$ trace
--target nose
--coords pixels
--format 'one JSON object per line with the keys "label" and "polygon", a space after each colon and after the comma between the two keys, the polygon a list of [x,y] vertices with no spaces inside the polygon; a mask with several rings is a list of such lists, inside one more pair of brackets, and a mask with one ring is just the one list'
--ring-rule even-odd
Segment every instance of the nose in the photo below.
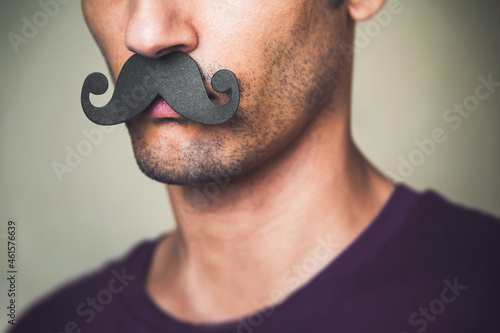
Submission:
{"label": "nose", "polygon": [[195,9],[191,8],[192,1],[188,0],[133,0],[130,2],[129,15],[129,19],[126,28],[125,43],[128,50],[152,58],[156,58],[175,51],[179,51],[187,53],[195,49],[198,43],[198,38],[192,18]]}

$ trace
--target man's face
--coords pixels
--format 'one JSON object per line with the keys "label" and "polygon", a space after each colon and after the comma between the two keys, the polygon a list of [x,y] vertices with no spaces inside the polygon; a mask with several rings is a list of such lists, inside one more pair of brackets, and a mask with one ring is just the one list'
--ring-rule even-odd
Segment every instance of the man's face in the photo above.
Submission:
{"label": "man's face", "polygon": [[[341,6],[338,10],[331,0],[82,0],[84,15],[92,33],[103,53],[115,80],[126,60],[135,52],[150,57],[158,57],[173,51],[185,51],[197,62],[205,78],[207,90],[211,93],[210,78],[220,69],[230,69],[238,78],[241,91],[240,106],[235,116],[227,123],[217,126],[200,125],[187,119],[153,118],[144,112],[126,122],[139,168],[150,177],[167,184],[197,184],[211,182],[225,175],[241,175],[251,170],[279,153],[297,137],[332,105],[335,89],[343,80],[340,74],[345,61],[338,45],[345,40],[348,26],[346,10]],[[219,95],[215,103],[220,104],[227,101],[227,96]]]}

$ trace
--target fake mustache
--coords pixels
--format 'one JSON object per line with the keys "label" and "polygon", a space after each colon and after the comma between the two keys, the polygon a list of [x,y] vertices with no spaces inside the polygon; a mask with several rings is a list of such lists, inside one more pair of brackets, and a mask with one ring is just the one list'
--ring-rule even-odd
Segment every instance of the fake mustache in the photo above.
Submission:
{"label": "fake mustache", "polygon": [[120,72],[112,98],[106,106],[96,107],[90,102],[90,93],[100,95],[106,92],[108,88],[108,79],[102,74],[96,72],[88,75],[83,85],[81,99],[83,109],[87,117],[96,124],[103,125],[114,125],[127,121],[145,110],[157,96],[162,97],[173,110],[192,121],[207,125],[220,125],[230,120],[238,109],[240,100],[240,92],[237,78],[231,71],[223,69],[214,74],[211,81],[212,89],[219,93],[231,92],[231,99],[224,105],[216,105],[212,103],[205,88],[201,73],[196,63],[188,54],[181,52],[173,52],[162,57],[154,59],[135,54],[128,59]]}

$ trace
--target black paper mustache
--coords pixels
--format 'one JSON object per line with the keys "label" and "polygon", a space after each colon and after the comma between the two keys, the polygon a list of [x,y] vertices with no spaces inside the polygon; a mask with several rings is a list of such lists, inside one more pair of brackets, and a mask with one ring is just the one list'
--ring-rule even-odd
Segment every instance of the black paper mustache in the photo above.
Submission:
{"label": "black paper mustache", "polygon": [[216,105],[211,102],[204,85],[201,73],[196,63],[188,54],[180,52],[174,52],[160,58],[154,59],[135,54],[128,59],[120,72],[112,98],[106,106],[96,107],[90,102],[89,93],[100,95],[106,92],[108,88],[108,79],[102,74],[96,72],[88,75],[83,85],[81,99],[83,109],[87,117],[96,124],[103,125],[115,125],[129,120],[146,109],[157,96],[162,97],[173,110],[192,121],[208,125],[220,125],[230,120],[238,109],[240,100],[240,92],[237,78],[231,71],[223,69],[213,75],[211,83],[213,89],[220,94],[231,90],[231,99],[224,105]]}

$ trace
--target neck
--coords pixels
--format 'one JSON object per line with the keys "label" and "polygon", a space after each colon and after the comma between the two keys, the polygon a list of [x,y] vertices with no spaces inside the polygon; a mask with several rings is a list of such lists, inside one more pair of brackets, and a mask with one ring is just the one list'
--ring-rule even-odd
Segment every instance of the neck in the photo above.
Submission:
{"label": "neck", "polygon": [[[228,184],[212,185],[218,190],[209,193],[218,193],[208,204],[201,206],[197,197],[208,187],[167,186],[178,227],[159,247],[155,255],[147,283],[148,292],[159,305],[173,315],[190,322],[214,322],[235,319],[282,300],[313,277],[351,243],[371,222],[390,196],[393,186],[367,162],[352,141],[348,116],[349,105],[346,103],[309,125],[303,133],[278,154],[248,174],[232,180]],[[324,253],[314,272],[299,272],[293,284],[283,277],[319,247],[323,247]],[[274,289],[282,292],[272,295]]]}

